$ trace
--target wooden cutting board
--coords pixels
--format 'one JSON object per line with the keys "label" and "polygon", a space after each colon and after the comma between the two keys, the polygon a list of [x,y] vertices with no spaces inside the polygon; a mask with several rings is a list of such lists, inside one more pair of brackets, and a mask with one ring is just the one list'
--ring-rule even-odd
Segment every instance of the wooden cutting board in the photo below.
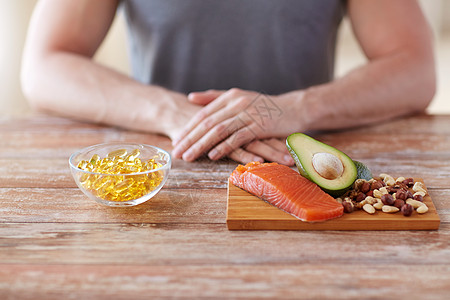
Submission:
{"label": "wooden cutting board", "polygon": [[[310,223],[302,221],[243,190],[229,183],[228,188],[227,211],[226,223],[229,230],[436,230],[439,228],[440,220],[435,207],[430,196],[424,197],[424,203],[429,207],[429,211],[424,214],[418,214],[415,210],[410,217],[405,217],[399,212],[394,214],[390,214],[377,211],[374,215],[370,215],[362,210],[355,211],[349,214],[345,214],[341,217],[323,222]],[[421,179],[414,179],[417,181],[424,181]]]}

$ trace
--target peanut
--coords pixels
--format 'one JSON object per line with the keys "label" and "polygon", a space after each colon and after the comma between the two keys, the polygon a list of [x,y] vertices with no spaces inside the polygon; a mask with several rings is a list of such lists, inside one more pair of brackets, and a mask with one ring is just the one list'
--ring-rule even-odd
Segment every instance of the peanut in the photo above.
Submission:
{"label": "peanut", "polygon": [[387,194],[389,194],[389,192],[386,187],[383,187],[378,190],[384,195]]}
{"label": "peanut", "polygon": [[423,205],[425,205],[425,204],[419,201],[412,199],[408,199],[407,198],[406,203],[411,205],[414,209],[416,209]]}
{"label": "peanut", "polygon": [[416,209],[417,213],[422,214],[427,212],[428,210],[428,206],[424,204],[422,205]]}
{"label": "peanut", "polygon": [[418,191],[414,193],[413,196],[414,197],[417,195],[419,195],[423,197],[427,194],[423,191]]}
{"label": "peanut", "polygon": [[363,210],[370,214],[374,214],[375,213],[375,209],[372,205],[368,204],[366,204],[363,206]]}
{"label": "peanut", "polygon": [[382,173],[378,176],[383,180],[388,176],[391,176],[385,173]]}
{"label": "peanut", "polygon": [[385,205],[382,207],[382,211],[386,213],[395,213],[399,211],[399,208],[395,207],[396,206]]}
{"label": "peanut", "polygon": [[422,191],[426,193],[425,187],[423,183],[421,182],[416,182],[413,187],[414,188],[412,188],[414,192],[417,192]]}
{"label": "peanut", "polygon": [[377,203],[377,199],[373,197],[369,196],[368,195],[365,199],[366,203],[370,204],[374,205],[373,204]]}
{"label": "peanut", "polygon": [[400,183],[404,181],[406,179],[403,177],[399,177],[396,179],[396,183],[400,182]]}
{"label": "peanut", "polygon": [[384,205],[382,202],[378,202],[374,204],[373,203],[373,207],[378,210],[381,210]]}
{"label": "peanut", "polygon": [[373,191],[373,197],[380,199],[381,199],[381,198],[383,194],[377,189]]}
{"label": "peanut", "polygon": [[392,176],[388,175],[386,176],[385,176],[383,180],[387,186],[394,186],[396,182]]}

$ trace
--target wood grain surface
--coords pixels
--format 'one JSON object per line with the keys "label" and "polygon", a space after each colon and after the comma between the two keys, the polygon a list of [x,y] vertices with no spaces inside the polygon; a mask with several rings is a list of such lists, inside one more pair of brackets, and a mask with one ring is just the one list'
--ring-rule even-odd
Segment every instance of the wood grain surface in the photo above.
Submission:
{"label": "wood grain surface", "polygon": [[439,229],[432,231],[407,230],[393,231],[337,231],[287,230],[229,231],[226,222],[228,176],[238,163],[228,160],[213,162],[203,158],[193,163],[175,160],[166,185],[151,201],[132,208],[113,208],[102,206],[85,197],[74,184],[68,165],[70,153],[87,146],[112,141],[128,141],[155,145],[170,151],[172,143],[166,137],[89,124],[46,115],[31,115],[25,117],[0,119],[0,299],[171,299],[175,298],[202,299],[369,299],[446,299],[450,292],[450,115],[420,115],[355,130],[311,133],[318,139],[338,148],[367,165],[375,174],[388,173],[394,176],[408,175],[423,178],[441,221]]}
{"label": "wood grain surface", "polygon": [[[428,194],[424,197],[424,202],[429,208],[428,212],[424,214],[419,214],[415,212],[409,217],[405,217],[400,213],[390,214],[379,211],[372,215],[370,215],[362,210],[357,210],[350,214],[344,214],[343,216],[323,222],[304,222],[268,203],[251,194],[246,191],[235,186],[229,182],[227,196],[227,225],[229,230],[435,230],[439,228],[440,220],[433,202],[431,198]],[[423,182],[423,180],[415,178],[415,181]]]}

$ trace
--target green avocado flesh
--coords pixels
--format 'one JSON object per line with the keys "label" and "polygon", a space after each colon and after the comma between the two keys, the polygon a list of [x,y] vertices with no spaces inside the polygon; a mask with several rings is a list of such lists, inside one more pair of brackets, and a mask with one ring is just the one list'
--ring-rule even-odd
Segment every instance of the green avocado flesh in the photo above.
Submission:
{"label": "green avocado flesh", "polygon": [[357,168],[353,160],[349,158],[346,154],[328,145],[318,141],[309,136],[302,133],[295,133],[288,136],[286,142],[287,147],[297,166],[300,174],[316,184],[326,192],[332,196],[337,197],[345,193],[352,185],[357,178]]}
{"label": "green avocado flesh", "polygon": [[367,181],[368,181],[373,178],[372,174],[370,170],[367,166],[360,162],[354,160],[355,165],[357,169],[357,179],[363,179]]}

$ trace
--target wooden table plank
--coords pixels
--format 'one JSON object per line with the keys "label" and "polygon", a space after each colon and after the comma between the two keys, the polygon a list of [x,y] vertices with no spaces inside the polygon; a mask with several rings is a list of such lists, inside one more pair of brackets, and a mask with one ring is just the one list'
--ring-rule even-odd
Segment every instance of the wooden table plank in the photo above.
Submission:
{"label": "wooden table plank", "polygon": [[27,188],[0,188],[0,222],[59,222],[112,223],[135,222],[152,223],[172,223],[176,222],[187,223],[225,223],[226,199],[226,189],[201,190],[197,189],[162,189],[155,197],[140,205],[132,207],[109,207],[99,204],[85,196],[79,189]]}
{"label": "wooden table plank", "polygon": [[448,265],[368,265],[356,263],[345,265],[338,265],[326,264],[259,266],[248,265],[216,266],[143,266],[125,265],[97,266],[81,265],[77,266],[55,265],[0,265],[0,298],[5,299],[67,299],[69,294],[72,299],[151,299],[155,298],[222,299],[296,299],[300,298],[321,299],[446,299],[450,288],[450,269]]}
{"label": "wooden table plank", "polygon": [[259,265],[278,265],[326,264],[345,265],[357,264],[378,265],[450,265],[448,258],[450,246],[450,224],[441,224],[440,230],[427,232],[417,231],[373,231],[369,233],[353,231],[229,231],[224,224],[148,224],[138,223],[108,224],[86,223],[4,223],[0,225],[0,264],[55,264],[78,265],[141,265],[145,264],[162,266],[173,265],[234,265],[238,264]]}

